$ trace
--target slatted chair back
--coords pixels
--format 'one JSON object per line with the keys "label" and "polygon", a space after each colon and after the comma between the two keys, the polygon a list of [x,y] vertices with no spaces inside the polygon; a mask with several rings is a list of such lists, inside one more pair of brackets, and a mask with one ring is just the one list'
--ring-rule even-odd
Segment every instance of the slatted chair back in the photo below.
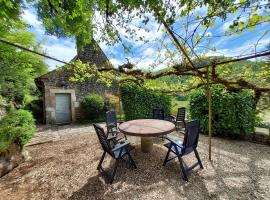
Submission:
{"label": "slatted chair back", "polygon": [[113,126],[117,127],[117,121],[116,112],[114,111],[107,111],[106,114],[106,124],[107,126],[111,125],[115,125]]}
{"label": "slatted chair back", "polygon": [[105,133],[102,127],[101,127],[97,124],[93,124],[93,125],[95,129],[95,131],[97,135],[101,145],[104,151],[108,153],[112,156],[114,156],[114,155],[111,150],[114,147],[111,147],[110,143],[108,141]]}
{"label": "slatted chair back", "polygon": [[176,115],[176,120],[177,122],[180,121],[184,122],[185,118],[185,107],[180,107],[182,108],[178,108],[177,117]]}
{"label": "slatted chair back", "polygon": [[187,154],[191,152],[195,149],[196,149],[198,143],[200,127],[200,121],[198,120],[192,120],[194,121],[187,122],[186,125],[185,134],[183,143],[183,147],[182,152],[183,154]]}
{"label": "slatted chair back", "polygon": [[164,110],[161,108],[154,108],[153,111],[153,119],[157,119],[164,120],[165,116],[164,115]]}

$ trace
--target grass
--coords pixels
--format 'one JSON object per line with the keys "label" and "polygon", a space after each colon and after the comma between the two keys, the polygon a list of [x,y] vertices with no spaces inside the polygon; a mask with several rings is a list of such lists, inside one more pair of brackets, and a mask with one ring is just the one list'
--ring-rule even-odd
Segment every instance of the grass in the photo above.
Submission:
{"label": "grass", "polygon": [[264,112],[264,116],[263,120],[266,122],[269,122],[270,124],[270,109],[269,109]]}
{"label": "grass", "polygon": [[262,124],[266,124],[270,123],[270,109],[266,109],[268,110],[264,110],[264,111],[259,113],[258,115],[262,120]]}
{"label": "grass", "polygon": [[172,115],[176,115],[177,113],[178,108],[182,107],[186,107],[187,111],[189,110],[189,101],[178,101],[175,99],[173,99],[172,102],[172,108],[171,113]]}

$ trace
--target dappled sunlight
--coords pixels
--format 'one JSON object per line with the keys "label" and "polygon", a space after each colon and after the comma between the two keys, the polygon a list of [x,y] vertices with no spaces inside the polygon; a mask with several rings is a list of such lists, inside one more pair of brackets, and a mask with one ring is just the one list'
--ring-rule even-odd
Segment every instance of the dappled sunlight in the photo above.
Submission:
{"label": "dappled sunlight", "polygon": [[[204,169],[195,168],[189,175],[189,182],[184,181],[177,160],[171,161],[164,168],[162,164],[166,154],[166,148],[162,146],[166,142],[159,138],[153,138],[154,144],[152,152],[148,153],[142,153],[140,149],[140,139],[137,137],[128,137],[128,139],[135,148],[132,154],[138,168],[134,169],[125,162],[120,162],[113,184],[108,184],[103,176],[96,170],[102,151],[95,134],[90,132],[90,134],[51,143],[27,147],[31,154],[33,159],[24,163],[7,175],[0,179],[0,195],[8,196],[12,199],[87,199],[160,199],[168,198],[173,199],[207,199],[211,198],[218,199],[251,199],[256,198],[266,199],[270,197],[270,186],[269,182],[270,174],[269,166],[270,160],[269,156],[270,150],[268,146],[260,145],[242,141],[236,141],[217,138],[213,138],[213,162],[208,162],[208,138],[200,134],[200,139],[198,149],[204,168]],[[112,170],[114,162],[109,156],[106,156],[103,165],[108,170]],[[196,161],[195,156],[191,154],[183,158],[188,167]]]}

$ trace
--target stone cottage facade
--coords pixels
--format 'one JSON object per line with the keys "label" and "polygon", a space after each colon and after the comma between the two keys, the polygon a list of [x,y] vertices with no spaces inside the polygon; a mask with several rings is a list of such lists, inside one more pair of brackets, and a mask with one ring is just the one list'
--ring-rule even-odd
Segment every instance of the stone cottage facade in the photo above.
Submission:
{"label": "stone cottage facade", "polygon": [[[80,101],[85,95],[90,93],[94,93],[102,95],[108,94],[117,95],[118,88],[116,83],[110,87],[106,87],[106,86],[98,82],[96,77],[91,78],[82,82],[70,82],[69,80],[72,76],[72,72],[65,69],[63,66],[61,70],[54,70],[36,79],[36,84],[42,93],[43,109],[43,119],[44,123],[49,124],[64,124],[72,122],[79,120],[83,117],[83,112],[80,108]],[[81,51],[78,54],[73,60],[80,59],[83,63],[90,62],[96,64],[97,67],[103,66],[111,67],[111,64],[106,56],[99,46],[94,41],[88,45]]]}

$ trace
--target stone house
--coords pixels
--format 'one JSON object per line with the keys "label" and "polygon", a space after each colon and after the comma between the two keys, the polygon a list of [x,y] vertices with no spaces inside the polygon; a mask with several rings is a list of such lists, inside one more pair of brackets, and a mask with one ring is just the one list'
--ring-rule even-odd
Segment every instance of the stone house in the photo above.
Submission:
{"label": "stone house", "polygon": [[[80,107],[80,102],[81,98],[90,93],[94,93],[102,95],[109,94],[113,95],[117,95],[118,88],[116,83],[109,87],[97,82],[97,78],[95,77],[89,79],[83,82],[70,82],[69,79],[72,75],[72,72],[65,69],[64,65],[61,70],[53,70],[46,74],[41,76],[36,79],[36,84],[38,88],[42,93],[43,115],[43,122],[47,124],[65,124],[77,121],[83,117],[83,113]],[[110,67],[112,65],[108,59],[97,43],[93,42],[88,45],[75,56],[72,60],[80,59],[83,63],[90,62],[97,65],[97,67],[104,66]]]}

